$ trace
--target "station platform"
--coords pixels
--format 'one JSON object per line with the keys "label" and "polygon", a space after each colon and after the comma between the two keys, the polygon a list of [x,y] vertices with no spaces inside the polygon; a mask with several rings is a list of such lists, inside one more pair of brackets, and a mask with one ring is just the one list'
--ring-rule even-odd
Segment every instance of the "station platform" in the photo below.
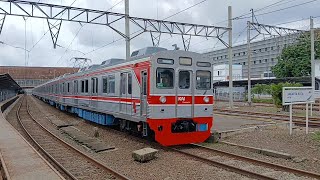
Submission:
{"label": "station platform", "polygon": [[[30,145],[10,123],[5,119],[4,114],[0,111],[0,165],[1,173],[5,175],[5,179],[12,180],[25,180],[27,179],[40,180],[44,179],[49,180],[59,180],[64,179],[59,172],[54,169],[40,154]],[[8,103],[10,100],[0,103],[0,107],[1,107]],[[1,175],[0,179],[2,179]]]}

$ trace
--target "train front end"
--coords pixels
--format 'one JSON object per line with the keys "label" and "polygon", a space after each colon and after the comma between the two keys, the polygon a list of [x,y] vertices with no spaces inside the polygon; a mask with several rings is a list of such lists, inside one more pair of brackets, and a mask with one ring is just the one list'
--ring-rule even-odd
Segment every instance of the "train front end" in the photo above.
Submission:
{"label": "train front end", "polygon": [[213,105],[212,76],[212,67],[210,61],[202,57],[201,54],[191,52],[179,51],[164,51],[154,55],[151,60],[152,64],[150,70],[149,91],[147,99],[148,103],[147,122],[151,130],[154,131],[156,141],[165,146],[204,142],[210,135],[213,122]]}

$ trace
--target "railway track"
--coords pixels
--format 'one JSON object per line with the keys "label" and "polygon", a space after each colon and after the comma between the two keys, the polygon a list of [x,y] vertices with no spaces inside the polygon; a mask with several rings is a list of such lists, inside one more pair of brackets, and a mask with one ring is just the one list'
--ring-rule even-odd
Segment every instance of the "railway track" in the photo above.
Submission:
{"label": "railway track", "polygon": [[199,145],[195,144],[184,146],[178,146],[170,149],[174,151],[196,159],[203,162],[210,164],[214,166],[229,170],[236,173],[252,178],[264,180],[272,180],[281,178],[286,179],[294,179],[298,177],[302,179],[320,179],[320,174],[292,168],[283,166],[276,164],[258,160],[222,151]]}
{"label": "railway track", "polygon": [[[244,116],[244,115],[248,117],[262,118],[276,120],[289,121],[289,117],[288,115],[278,114],[267,113],[257,112],[244,111],[238,110],[224,109],[218,108],[214,108],[214,112],[218,114],[228,115],[235,116]],[[320,127],[320,118],[309,117],[309,126],[312,127]],[[305,117],[295,116],[293,116],[293,122],[298,125],[305,125]]]}
{"label": "railway track", "polygon": [[44,154],[46,159],[53,163],[54,167],[58,167],[58,170],[68,179],[130,179],[125,176],[106,166],[88,156],[75,148],[52,133],[42,125],[36,121],[30,113],[29,108],[26,97],[24,97],[19,105],[18,109],[16,113],[17,117],[22,129],[31,141],[32,145],[37,149],[43,154]]}

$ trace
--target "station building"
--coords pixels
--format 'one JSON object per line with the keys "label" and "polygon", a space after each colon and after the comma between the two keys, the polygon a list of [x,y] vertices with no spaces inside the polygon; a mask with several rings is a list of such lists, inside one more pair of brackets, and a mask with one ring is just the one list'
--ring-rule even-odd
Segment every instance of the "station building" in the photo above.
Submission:
{"label": "station building", "polygon": [[18,85],[25,89],[30,89],[50,80],[67,73],[74,73],[78,71],[78,68],[62,67],[35,67],[15,66],[0,66],[0,74],[8,74],[16,81]]}
{"label": "station building", "polygon": [[[251,64],[251,78],[258,78],[271,77],[275,76],[271,73],[271,68],[276,65],[278,61],[277,58],[281,53],[283,48],[287,47],[288,45],[296,43],[298,36],[294,34],[290,35],[272,38],[251,42],[251,49],[252,53]],[[247,44],[238,45],[233,47],[233,65],[242,65],[242,76],[245,80],[248,76],[248,55]],[[228,64],[228,48],[223,48],[225,49],[221,49],[209,52],[202,54],[207,58],[212,59],[213,66],[216,66]]]}

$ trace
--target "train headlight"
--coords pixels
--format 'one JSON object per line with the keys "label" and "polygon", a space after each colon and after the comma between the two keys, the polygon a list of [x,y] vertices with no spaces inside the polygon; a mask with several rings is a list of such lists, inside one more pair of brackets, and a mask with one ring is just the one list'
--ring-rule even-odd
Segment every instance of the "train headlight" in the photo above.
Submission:
{"label": "train headlight", "polygon": [[159,100],[160,100],[161,103],[166,103],[166,98],[167,97],[161,96]]}
{"label": "train headlight", "polygon": [[205,96],[203,99],[203,100],[205,103],[209,103],[209,99],[210,101],[209,97]]}

